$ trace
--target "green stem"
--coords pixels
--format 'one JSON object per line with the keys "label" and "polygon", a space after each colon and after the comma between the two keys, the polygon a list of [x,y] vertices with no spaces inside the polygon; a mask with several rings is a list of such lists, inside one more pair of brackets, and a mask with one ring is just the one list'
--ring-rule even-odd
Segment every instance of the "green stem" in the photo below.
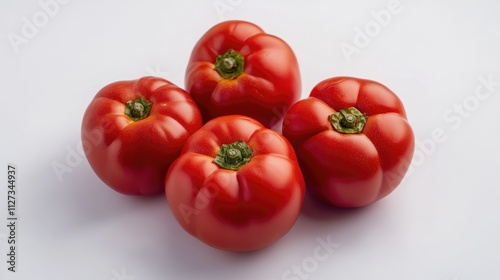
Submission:
{"label": "green stem", "polygon": [[244,63],[245,61],[243,56],[234,50],[231,49],[222,55],[217,56],[214,68],[224,79],[233,79],[237,77],[243,73],[244,69]]}
{"label": "green stem", "polygon": [[244,141],[239,140],[230,144],[223,144],[217,155],[213,161],[222,168],[232,170],[238,170],[242,166],[249,162],[252,156],[252,151]]}
{"label": "green stem", "polygon": [[367,120],[367,116],[362,113],[355,107],[352,107],[347,109],[343,109],[334,114],[330,115],[330,121],[335,130],[342,133],[350,134],[354,134],[361,133]]}
{"label": "green stem", "polygon": [[149,116],[150,110],[152,105],[149,101],[142,97],[137,98],[139,99],[128,101],[126,104],[126,109],[125,113],[128,117],[134,121],[142,120],[143,119]]}

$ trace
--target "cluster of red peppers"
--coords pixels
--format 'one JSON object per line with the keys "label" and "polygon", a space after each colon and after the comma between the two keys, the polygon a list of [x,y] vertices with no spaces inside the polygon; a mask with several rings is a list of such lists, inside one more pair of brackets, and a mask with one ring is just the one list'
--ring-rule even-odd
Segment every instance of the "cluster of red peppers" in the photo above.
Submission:
{"label": "cluster of red peppers", "polygon": [[187,232],[211,246],[232,251],[251,251],[270,245],[289,231],[300,213],[306,189],[317,198],[337,207],[360,207],[368,205],[386,196],[398,186],[406,172],[414,151],[414,137],[401,101],[390,89],[375,81],[349,77],[335,77],[320,82],[313,89],[309,97],[301,100],[301,80],[297,59],[288,44],[278,37],[268,34],[254,24],[243,21],[228,21],[216,25],[206,32],[193,49],[185,75],[185,90],[162,78],[144,77],[137,80],[114,82],[99,91],[86,110],[82,125],[82,139],[90,132],[103,140],[84,151],[93,170],[104,183],[118,192],[130,195],[151,195],[165,193],[170,208],[177,221]]}

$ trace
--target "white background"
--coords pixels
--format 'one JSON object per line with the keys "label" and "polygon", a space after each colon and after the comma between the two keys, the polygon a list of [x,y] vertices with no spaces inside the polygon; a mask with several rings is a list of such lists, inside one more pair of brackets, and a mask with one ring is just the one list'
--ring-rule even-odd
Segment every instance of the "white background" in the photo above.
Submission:
{"label": "white background", "polygon": [[[500,104],[500,5],[498,1],[400,1],[395,12],[381,24],[374,19],[391,5],[391,0],[363,1],[260,1],[241,0],[177,1],[72,1],[43,8],[50,0],[1,0],[0,5],[0,63],[1,109],[0,168],[0,279],[140,280],[169,279],[416,279],[438,280],[500,279],[500,184],[498,179],[500,163],[498,112]],[[212,249],[185,233],[174,220],[163,197],[140,198],[121,195],[106,187],[94,174],[85,158],[79,154],[81,118],[86,107],[96,92],[110,82],[150,75],[162,76],[182,87],[184,72],[192,47],[207,29],[224,19],[242,19],[256,23],[267,32],[283,38],[295,51],[301,67],[303,86],[302,96],[306,97],[315,84],[328,77],[346,75],[374,79],[386,85],[399,95],[405,106],[418,143],[410,171],[399,188],[386,198],[369,207],[356,210],[342,210],[321,206],[308,199],[296,224],[286,236],[270,247],[253,253],[237,254]],[[16,274],[7,271],[7,163],[16,163],[18,170],[17,195],[18,243]],[[319,240],[335,242],[335,248],[328,251],[321,248]],[[65,165],[68,172],[61,174],[54,171],[54,165]],[[347,44],[358,49],[348,56],[342,50]],[[363,41],[359,32],[370,32],[369,41]],[[481,80],[490,80],[487,88]]]}

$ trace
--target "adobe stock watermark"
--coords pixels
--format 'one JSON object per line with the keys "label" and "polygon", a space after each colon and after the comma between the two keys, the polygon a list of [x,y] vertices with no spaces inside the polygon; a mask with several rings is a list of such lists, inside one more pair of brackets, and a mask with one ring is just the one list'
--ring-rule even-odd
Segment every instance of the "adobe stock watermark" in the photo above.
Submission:
{"label": "adobe stock watermark", "polygon": [[[223,190],[235,184],[240,184],[232,170],[230,175],[227,173],[219,173],[215,176],[209,175],[199,190],[193,189],[193,193],[190,194],[195,197],[187,202],[180,202],[177,207],[178,212],[182,217],[185,223],[188,225],[192,222],[194,218],[207,209],[212,201],[220,194],[221,189]],[[282,136],[278,132],[268,129],[255,134],[251,137],[258,137],[260,143],[265,146],[272,146],[281,145],[283,140]],[[222,153],[222,157],[220,152],[213,160],[220,168],[225,169],[216,158],[223,157],[232,154],[239,154],[241,160],[241,155],[243,152],[237,148],[231,148]],[[283,188],[287,188],[288,186],[284,184]],[[223,143],[223,146],[230,143]],[[219,149],[223,151],[224,147]],[[250,163],[252,160],[250,156]]]}
{"label": "adobe stock watermark", "polygon": [[83,161],[85,157],[84,151],[83,149],[82,142],[78,142],[78,144],[74,147],[67,145],[65,148],[66,153],[64,162],[56,161],[52,161],[51,166],[54,173],[60,183],[62,183],[64,179],[64,175],[67,173],[72,173],[76,167],[78,167]]}
{"label": "adobe stock watermark", "polygon": [[38,3],[39,9],[35,12],[29,17],[21,17],[21,25],[20,29],[18,33],[12,32],[7,33],[7,38],[9,41],[11,46],[16,54],[18,54],[21,46],[27,44],[34,38],[39,34],[40,30],[47,26],[51,19],[58,15],[62,7],[70,2],[69,0],[40,0]]}
{"label": "adobe stock watermark", "polygon": [[86,158],[85,153],[90,154],[94,151],[97,146],[101,144],[104,139],[104,135],[108,129],[112,129],[111,125],[104,123],[102,127],[103,127],[103,131],[96,130],[90,131],[82,131],[82,139],[73,146],[69,145],[66,145],[65,148],[66,153],[63,161],[52,161],[51,166],[53,170],[55,175],[60,183],[62,183],[64,179],[64,175],[67,173],[71,173],[79,166],[83,163],[85,158]]}
{"label": "adobe stock watermark", "polygon": [[114,276],[109,280],[134,280],[136,277],[134,275],[130,274],[127,273],[124,267],[122,267],[120,271],[118,271],[114,269],[110,273]]}
{"label": "adobe stock watermark", "polygon": [[146,66],[145,71],[151,76],[163,78],[170,76],[170,72],[162,70],[161,66],[160,64],[156,64],[154,67],[150,66]]}
{"label": "adobe stock watermark", "polygon": [[[216,197],[220,192],[220,191],[216,184],[212,183],[208,183],[203,187],[202,187],[196,195],[195,203],[192,206],[186,203],[179,203],[178,209],[184,220],[186,224],[190,224],[195,216],[199,215],[202,211],[208,207],[210,200]],[[230,182],[220,184],[224,186]]]}
{"label": "adobe stock watermark", "polygon": [[234,11],[234,10],[242,4],[243,0],[215,0],[213,3],[213,7],[218,16],[219,20],[224,21],[226,18],[226,13]]}
{"label": "adobe stock watermark", "polygon": [[395,16],[399,14],[403,11],[403,7],[399,0],[392,0],[388,3],[386,8],[376,11],[370,11],[371,19],[364,23],[363,28],[355,27],[354,32],[354,36],[351,43],[343,42],[340,44],[340,48],[347,62],[351,62],[353,54],[360,54],[362,50],[369,46],[371,44],[372,40],[379,36],[385,28],[389,26]]}
{"label": "adobe stock watermark", "polygon": [[332,241],[331,235],[328,235],[326,239],[320,237],[316,238],[317,244],[318,244],[313,250],[311,255],[306,257],[302,260],[300,264],[294,264],[287,270],[283,273],[281,279],[284,280],[300,280],[309,279],[314,272],[316,272],[320,264],[328,260],[334,253],[335,249],[339,248],[340,244]]}
{"label": "adobe stock watermark", "polygon": [[[113,126],[109,121],[109,119],[102,122],[102,131],[97,130],[89,131],[82,131],[82,138],[74,145],[66,145],[64,149],[66,153],[65,152],[64,160],[54,160],[51,164],[52,169],[59,182],[62,183],[66,174],[71,173],[85,161],[86,153],[90,154],[94,151],[96,146],[100,145],[104,139],[104,135],[112,130]],[[145,71],[150,75],[156,77],[167,78],[170,74],[169,72],[162,70],[160,65],[156,64],[155,66],[146,66]]]}
{"label": "adobe stock watermark", "polygon": [[388,174],[387,180],[399,178],[398,174],[404,174],[407,166],[406,178],[410,176],[414,173],[416,169],[424,164],[426,160],[434,154],[438,146],[446,142],[449,138],[448,134],[450,130],[458,130],[466,120],[472,117],[474,112],[478,110],[480,106],[492,97],[494,93],[500,89],[500,81],[493,80],[493,74],[477,77],[477,84],[473,92],[465,97],[460,101],[455,103],[442,113],[443,122],[448,126],[441,126],[433,129],[430,136],[422,140],[416,139],[414,155],[411,162],[402,162],[402,168],[393,174]]}

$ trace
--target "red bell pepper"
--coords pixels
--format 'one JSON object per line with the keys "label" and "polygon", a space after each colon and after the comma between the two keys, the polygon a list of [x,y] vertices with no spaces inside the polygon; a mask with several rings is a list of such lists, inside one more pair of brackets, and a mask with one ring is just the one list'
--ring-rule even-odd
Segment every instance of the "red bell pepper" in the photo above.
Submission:
{"label": "red bell pepper", "polygon": [[301,97],[301,82],[297,59],[288,44],[278,37],[265,33],[262,29],[254,24],[243,21],[226,21],[214,26],[203,35],[192,51],[185,77],[185,85],[186,89],[197,103],[202,113],[205,122],[217,116],[240,114],[252,117],[269,128],[280,130],[283,117],[287,109]]}
{"label": "red bell pepper", "polygon": [[304,180],[293,149],[289,142],[275,131],[265,128],[257,121],[245,116],[232,116],[215,117],[188,139],[179,158],[172,164],[166,177],[165,188],[169,207],[179,224],[189,233],[209,245],[221,249],[235,251],[249,251],[261,248],[275,241],[288,232],[298,217],[304,197]]}
{"label": "red bell pepper", "polygon": [[108,85],[98,92],[86,110],[82,121],[82,138],[85,154],[93,170],[109,187],[123,194],[136,195],[148,195],[162,193],[164,189],[164,182],[166,173],[170,165],[179,154],[185,142],[189,136],[202,126],[202,118],[197,106],[188,93],[166,80],[153,77],[145,77],[137,80],[116,82]]}
{"label": "red bell pepper", "polygon": [[318,197],[331,204],[342,207],[358,207],[370,204],[388,195],[399,185],[409,167],[414,149],[414,136],[401,101],[391,90],[378,82],[350,77],[337,77],[322,81],[314,87],[309,97],[294,104],[286,114],[282,132],[290,141],[296,150],[308,189]]}

